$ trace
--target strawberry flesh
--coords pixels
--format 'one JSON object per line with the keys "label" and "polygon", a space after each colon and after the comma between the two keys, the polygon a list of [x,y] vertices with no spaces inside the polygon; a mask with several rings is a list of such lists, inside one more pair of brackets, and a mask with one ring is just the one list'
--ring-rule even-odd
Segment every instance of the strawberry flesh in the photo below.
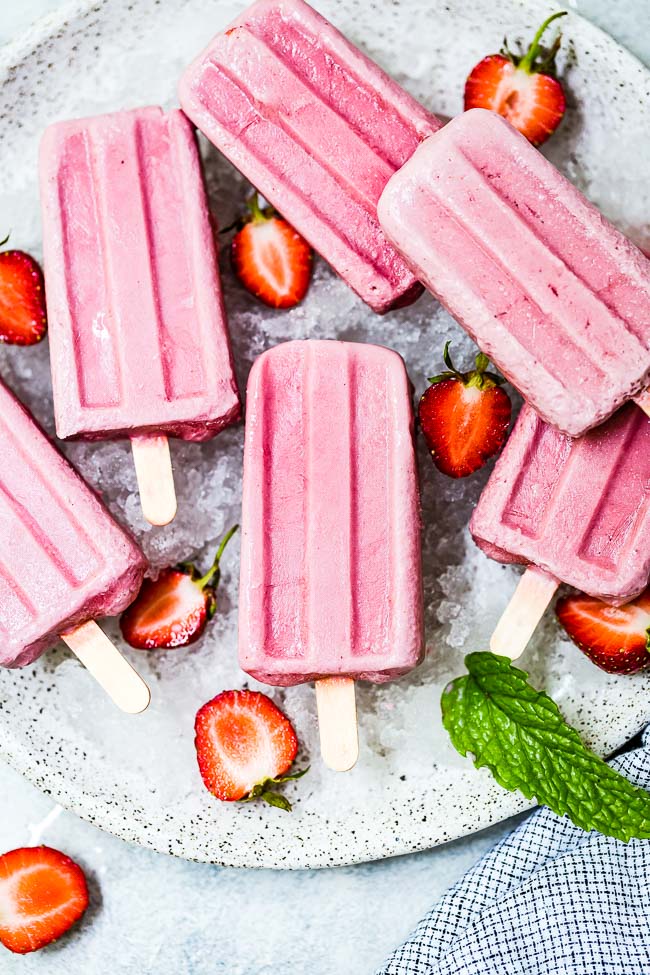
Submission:
{"label": "strawberry flesh", "polygon": [[48,846],[15,849],[0,856],[0,941],[13,952],[23,954],[38,950],[62,936],[84,913],[88,905],[88,892],[84,874],[80,867],[66,855]]}
{"label": "strawberry flesh", "polygon": [[216,610],[216,592],[220,579],[220,560],[227,543],[239,526],[234,526],[223,539],[210,569],[206,575],[200,576],[193,564],[189,563],[164,569],[155,580],[145,579],[137,597],[121,617],[120,626],[125,640],[135,649],[172,649],[188,645],[198,640]]}
{"label": "strawberry flesh", "polygon": [[120,625],[124,637],[130,645],[138,649],[174,648],[187,645],[197,640],[204,630],[208,619],[210,593],[199,589],[189,574],[181,569],[169,568],[161,572],[156,580],[145,579],[136,599],[122,616]]}
{"label": "strawberry flesh", "polygon": [[256,194],[250,203],[251,218],[234,237],[231,248],[231,257],[235,272],[242,283],[254,296],[271,307],[284,309],[294,307],[304,298],[310,282],[312,266],[312,252],[310,247],[294,228],[269,208],[265,210],[260,209]]}
{"label": "strawberry flesh", "polygon": [[540,45],[541,36],[550,23],[564,13],[558,13],[547,19],[539,30],[525,55],[517,56],[506,50],[500,54],[492,54],[481,60],[473,69],[467,79],[465,87],[465,110],[480,108],[492,110],[503,116],[516,128],[526,136],[533,145],[540,145],[555,131],[565,112],[566,103],[562,84],[554,77],[555,67],[555,56],[559,47],[559,37],[545,57],[541,58]]}
{"label": "strawberry flesh", "polygon": [[450,370],[431,380],[432,384],[421,398],[418,411],[421,428],[436,467],[443,473],[455,478],[467,476],[479,469],[502,448],[507,436],[511,415],[511,402],[504,390],[500,388],[501,379],[485,371],[488,364],[486,357],[479,354],[476,361],[476,369],[467,373],[461,373],[454,369],[446,344],[444,357]]}
{"label": "strawberry flesh", "polygon": [[290,808],[288,801],[281,802],[272,787],[283,780],[297,755],[298,741],[291,722],[267,696],[261,693],[247,690],[229,690],[223,692],[204,705],[197,713],[195,724],[195,742],[199,769],[206,788],[221,801],[237,801],[252,796],[261,798],[274,805]]}
{"label": "strawberry flesh", "polygon": [[37,343],[44,337],[47,328],[43,276],[40,266],[30,255],[18,250],[9,250],[0,253],[0,342],[19,345],[31,345]]}
{"label": "strawberry flesh", "polygon": [[610,606],[590,596],[579,594],[561,598],[556,605],[556,613],[559,621],[573,642],[599,667],[609,673],[631,674],[650,666],[650,589],[646,591],[635,600],[621,607]]}

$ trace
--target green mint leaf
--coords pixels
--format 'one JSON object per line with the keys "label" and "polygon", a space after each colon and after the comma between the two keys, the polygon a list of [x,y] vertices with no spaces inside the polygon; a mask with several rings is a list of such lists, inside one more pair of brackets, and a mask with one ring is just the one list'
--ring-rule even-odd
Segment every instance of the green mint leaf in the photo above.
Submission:
{"label": "green mint leaf", "polygon": [[465,660],[469,674],[456,679],[444,690],[441,701],[443,722],[454,746],[461,755],[471,754],[476,768],[487,767],[499,784],[510,791],[520,790],[528,799],[534,798],[560,815],[567,815],[577,826],[625,841],[635,838],[650,838],[650,794],[611,768],[584,745],[576,731],[567,724],[553,700],[530,685],[527,673],[514,667],[509,659],[486,652],[468,654]]}

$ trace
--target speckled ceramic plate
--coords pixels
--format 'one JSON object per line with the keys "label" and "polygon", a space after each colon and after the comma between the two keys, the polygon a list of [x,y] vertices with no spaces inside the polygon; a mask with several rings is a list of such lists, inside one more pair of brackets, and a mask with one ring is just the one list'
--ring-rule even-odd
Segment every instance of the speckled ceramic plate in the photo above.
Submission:
{"label": "speckled ceramic plate", "polygon": [[[233,865],[299,867],[346,863],[422,849],[476,829],[525,808],[524,800],[503,791],[451,750],[439,720],[439,696],[445,682],[462,671],[464,653],[482,648],[515,583],[517,570],[490,563],[473,545],[465,527],[488,471],[457,485],[437,474],[422,450],[425,587],[428,655],[422,667],[401,682],[359,688],[361,760],[352,773],[338,776],[322,768],[318,755],[313,689],[309,685],[271,693],[294,719],[303,746],[299,764],[312,763],[309,775],[289,788],[295,812],[217,803],[201,786],[193,749],[193,718],[198,707],[220,690],[247,683],[236,662],[237,541],[226,556],[218,613],[201,642],[188,650],[132,656],[152,686],[153,704],[145,715],[133,718],[117,713],[80,666],[59,647],[25,670],[0,674],[0,753],[39,787],[92,822],[127,839],[185,857]],[[175,104],[175,83],[185,63],[243,6],[236,0],[103,0],[78,4],[40,24],[0,56],[0,230],[12,229],[12,244],[40,253],[36,159],[38,137],[48,121],[150,103]],[[568,116],[547,150],[552,157],[618,224],[642,242],[648,242],[650,130],[649,75],[641,65],[595,28],[571,14],[566,20],[561,68],[569,90]],[[319,0],[317,6],[429,107],[447,117],[460,111],[464,77],[481,55],[498,49],[504,34],[529,37],[549,8],[545,3],[483,0]],[[470,342],[430,297],[384,318],[375,317],[320,261],[305,305],[287,313],[264,310],[240,289],[222,260],[224,285],[241,388],[254,357],[272,344],[297,335],[379,341],[402,352],[418,392],[438,365],[443,340],[452,337],[458,361],[471,354]],[[206,564],[223,529],[239,518],[242,435],[240,426],[203,445],[173,444],[180,505],[178,519],[166,530],[150,530],[141,519],[127,444],[67,445],[66,452],[140,539],[154,567],[194,555]],[[538,685],[545,685],[590,743],[603,754],[612,751],[650,719],[650,677],[606,678],[562,638],[549,616],[524,659]],[[52,430],[47,345],[0,351],[0,372]],[[230,166],[203,144],[211,204],[222,226],[231,222],[246,188]]]}

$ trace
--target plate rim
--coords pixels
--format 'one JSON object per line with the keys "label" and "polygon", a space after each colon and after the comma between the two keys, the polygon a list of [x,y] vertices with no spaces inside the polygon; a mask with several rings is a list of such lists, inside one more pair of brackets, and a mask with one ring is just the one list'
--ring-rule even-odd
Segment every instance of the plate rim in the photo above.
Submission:
{"label": "plate rim", "polygon": [[[387,847],[385,840],[380,837],[359,847],[338,846],[326,861],[318,850],[313,854],[288,856],[280,864],[275,856],[256,855],[252,858],[226,854],[216,857],[205,857],[180,845],[178,849],[170,849],[143,830],[138,835],[121,828],[109,803],[104,804],[106,816],[101,824],[97,820],[97,804],[93,813],[82,804],[87,793],[82,790],[75,794],[62,788],[58,780],[64,773],[38,768],[37,759],[26,753],[25,742],[17,742],[10,735],[0,737],[0,757],[29,781],[63,807],[99,828],[128,842],[136,842],[143,847],[182,858],[225,866],[252,867],[271,869],[310,869],[349,865],[418,852],[432,848],[432,842],[423,832],[410,841],[399,842]],[[5,84],[20,64],[35,55],[41,45],[62,31],[74,29],[75,23],[95,12],[99,14],[111,4],[111,0],[67,0],[60,8],[38,18],[17,37],[5,43],[0,51],[0,84]],[[499,807],[487,803],[473,830],[452,826],[443,840],[433,843],[439,845],[476,833],[523,811],[533,808],[535,804],[514,793],[506,793],[495,784],[496,789],[503,793]],[[579,11],[569,8],[571,17],[580,23],[580,29],[588,38],[590,34],[636,69],[650,88],[650,68],[603,29],[582,15]],[[557,2],[547,3],[542,0],[515,0],[521,11],[532,16],[538,11],[565,8]],[[621,747],[650,722],[650,700],[645,717],[625,726],[624,738],[612,747],[612,752]]]}

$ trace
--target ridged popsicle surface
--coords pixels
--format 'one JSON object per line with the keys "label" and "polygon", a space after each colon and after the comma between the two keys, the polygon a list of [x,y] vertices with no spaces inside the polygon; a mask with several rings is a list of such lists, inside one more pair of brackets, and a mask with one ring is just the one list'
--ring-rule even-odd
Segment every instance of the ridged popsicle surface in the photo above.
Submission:
{"label": "ridged popsicle surface", "polygon": [[289,685],[329,675],[344,675],[382,682],[409,671],[419,662],[423,647],[419,504],[409,381],[399,355],[379,347],[327,341],[288,342],[262,355],[254,365],[248,385],[245,452],[240,609],[240,663],[247,672],[267,683]]}
{"label": "ridged popsicle surface", "polygon": [[525,406],[473,514],[470,527],[474,540],[490,557],[503,562],[532,563],[578,589],[614,604],[629,601],[646,587],[650,573],[650,420],[635,404],[628,404],[601,426],[575,441],[545,423],[530,407]]}
{"label": "ridged popsicle surface", "polygon": [[239,416],[239,401],[233,370],[211,226],[194,133],[189,122],[178,109],[167,115],[153,107],[51,125],[43,137],[40,158],[46,283],[57,435],[96,438],[159,432],[199,441],[212,436]]}
{"label": "ridged popsicle surface", "polygon": [[50,442],[7,388],[0,382],[0,665],[10,667],[25,666],[58,640],[60,634],[85,621],[121,612],[137,594],[144,574],[145,560],[137,546],[112,518],[102,504]]}
{"label": "ridged popsicle surface", "polygon": [[180,102],[186,113],[227,158],[240,170],[370,306],[380,311],[415,300],[422,288],[380,230],[376,212],[377,201],[390,176],[407,160],[422,140],[440,127],[440,123],[303,0],[260,0],[245,11],[225,32],[217,36],[184,74],[180,87]]}
{"label": "ridged popsicle surface", "polygon": [[650,378],[650,261],[597,211],[564,176],[500,116],[477,108],[460,116],[420,147],[401,171],[392,179],[378,204],[382,227],[416,273],[546,421],[576,437],[601,422],[646,386]]}

